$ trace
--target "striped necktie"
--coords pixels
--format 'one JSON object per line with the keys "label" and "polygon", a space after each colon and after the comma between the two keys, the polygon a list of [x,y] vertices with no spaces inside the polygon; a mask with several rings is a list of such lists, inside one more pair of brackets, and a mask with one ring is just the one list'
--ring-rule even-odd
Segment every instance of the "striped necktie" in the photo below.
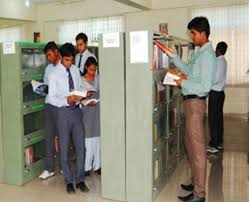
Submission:
{"label": "striped necktie", "polygon": [[67,70],[68,74],[69,88],[69,90],[70,92],[74,90],[74,84],[70,69],[70,68],[65,69]]}
{"label": "striped necktie", "polygon": [[[67,68],[66,70],[68,73],[69,88],[69,92],[73,91],[75,88],[74,89],[74,84],[70,69],[71,68]],[[74,104],[72,104],[71,103],[70,108],[73,109],[77,106],[75,102]]]}

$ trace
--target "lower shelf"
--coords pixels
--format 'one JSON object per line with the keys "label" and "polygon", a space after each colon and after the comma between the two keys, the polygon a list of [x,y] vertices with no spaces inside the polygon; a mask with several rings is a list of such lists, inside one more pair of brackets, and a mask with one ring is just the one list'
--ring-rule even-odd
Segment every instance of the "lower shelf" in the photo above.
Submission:
{"label": "lower shelf", "polygon": [[44,159],[43,159],[36,161],[36,162],[29,166],[26,166],[24,169],[24,183],[28,182],[32,180],[42,172],[45,168],[45,163]]}

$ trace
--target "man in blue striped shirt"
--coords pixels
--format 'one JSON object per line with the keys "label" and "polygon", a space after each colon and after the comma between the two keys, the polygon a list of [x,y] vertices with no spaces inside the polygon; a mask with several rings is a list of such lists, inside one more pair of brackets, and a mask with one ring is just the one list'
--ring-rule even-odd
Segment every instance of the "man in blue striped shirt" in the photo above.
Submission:
{"label": "man in blue striped shirt", "polygon": [[174,49],[170,48],[165,48],[165,52],[171,57],[176,67],[181,71],[187,75],[187,80],[180,79],[176,81],[177,85],[181,87],[184,100],[184,111],[186,120],[185,127],[186,132],[185,137],[185,145],[192,172],[192,185],[182,185],[182,188],[188,191],[192,191],[194,192],[185,197],[179,197],[182,201],[193,202],[205,202],[205,197],[206,169],[207,165],[206,160],[206,148],[204,129],[204,117],[206,110],[206,99],[210,91],[214,81],[217,64],[215,53],[211,43],[208,39],[210,34],[210,28],[208,20],[204,17],[196,17],[188,24],[188,28],[190,31],[192,40],[195,46],[199,47],[192,58],[190,64],[186,65],[181,60]]}

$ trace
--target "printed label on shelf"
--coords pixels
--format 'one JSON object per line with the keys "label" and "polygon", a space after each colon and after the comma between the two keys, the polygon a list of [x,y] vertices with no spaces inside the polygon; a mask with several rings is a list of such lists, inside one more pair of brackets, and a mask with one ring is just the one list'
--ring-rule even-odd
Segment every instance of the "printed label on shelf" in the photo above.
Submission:
{"label": "printed label on shelf", "polygon": [[116,48],[120,47],[120,35],[117,31],[117,33],[109,33],[103,34],[103,48]]}
{"label": "printed label on shelf", "polygon": [[15,42],[7,42],[3,43],[3,54],[15,54],[16,53]]}
{"label": "printed label on shelf", "polygon": [[130,32],[130,63],[148,63],[149,59],[148,57],[149,53],[148,44],[148,31],[133,31],[135,32]]}

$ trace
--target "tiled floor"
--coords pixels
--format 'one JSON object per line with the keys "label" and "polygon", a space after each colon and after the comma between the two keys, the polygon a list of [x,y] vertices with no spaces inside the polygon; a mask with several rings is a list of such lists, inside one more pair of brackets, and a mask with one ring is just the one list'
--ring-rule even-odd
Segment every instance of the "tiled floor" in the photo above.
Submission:
{"label": "tiled floor", "polygon": [[[207,202],[249,202],[249,166],[248,162],[249,144],[249,123],[244,121],[228,119],[225,120],[225,151],[217,156],[209,156],[208,162],[207,185]],[[83,194],[78,192],[74,195],[70,195],[66,194],[63,179],[61,175],[57,173],[57,176],[45,181],[41,181],[37,179],[22,187],[19,187],[7,185],[0,185],[0,202],[51,202],[100,202],[112,202],[108,200],[101,199],[100,194],[101,190],[100,185],[100,177],[96,175],[86,180],[91,190],[91,194]],[[179,202],[176,198],[177,195],[188,194],[180,189],[178,184],[187,182],[190,178],[190,172],[187,161],[184,158],[180,165],[170,178],[167,184],[155,202]]]}

